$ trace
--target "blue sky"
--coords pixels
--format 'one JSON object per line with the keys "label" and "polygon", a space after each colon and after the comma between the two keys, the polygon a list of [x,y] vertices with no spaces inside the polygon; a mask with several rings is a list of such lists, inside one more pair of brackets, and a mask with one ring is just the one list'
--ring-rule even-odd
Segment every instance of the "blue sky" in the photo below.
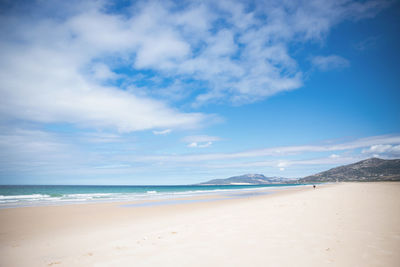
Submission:
{"label": "blue sky", "polygon": [[1,1],[0,9],[0,184],[187,184],[248,173],[262,173],[268,176],[302,177],[340,165],[351,163],[374,156],[388,159],[400,157],[400,35],[400,5],[398,1],[314,0],[310,1],[138,1]]}

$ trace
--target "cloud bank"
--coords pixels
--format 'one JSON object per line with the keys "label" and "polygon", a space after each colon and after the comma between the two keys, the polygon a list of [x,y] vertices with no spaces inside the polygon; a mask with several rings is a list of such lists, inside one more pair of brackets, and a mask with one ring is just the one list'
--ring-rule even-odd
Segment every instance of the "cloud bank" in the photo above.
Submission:
{"label": "cloud bank", "polygon": [[[83,134],[76,136],[53,134],[37,130],[29,130],[15,129],[11,130],[3,129],[0,139],[0,146],[3,153],[0,153],[0,159],[1,165],[0,176],[8,173],[39,176],[48,175],[66,175],[74,178],[76,174],[86,176],[111,175],[117,177],[124,175],[129,176],[139,173],[150,175],[156,169],[164,175],[180,173],[193,174],[208,170],[213,173],[219,170],[224,173],[231,170],[234,174],[256,169],[269,168],[270,173],[274,170],[289,172],[294,169],[298,171],[303,166],[307,167],[306,173],[310,174],[310,166],[334,166],[351,163],[374,156],[389,159],[399,157],[400,148],[400,135],[375,136],[337,143],[326,142],[318,145],[271,147],[255,150],[235,151],[228,153],[203,153],[197,152],[175,153],[155,152],[141,151],[129,148],[129,143],[136,143],[129,136],[108,134]],[[220,139],[214,136],[189,136],[185,141],[195,143],[198,149]]]}
{"label": "cloud bank", "polygon": [[[116,1],[41,1],[22,4],[18,1],[10,3],[1,11],[0,64],[0,116],[7,119],[17,119],[46,123],[63,122],[97,128],[110,128],[125,132],[158,128],[187,128],[199,126],[208,118],[205,114],[180,111],[165,102],[165,97],[174,100],[189,97],[193,106],[199,106],[212,102],[224,102],[239,104],[257,101],[281,92],[293,90],[302,86],[302,73],[290,51],[291,45],[301,42],[320,42],[334,25],[346,20],[359,20],[372,17],[388,4],[384,1],[264,1],[257,1],[251,6],[238,1],[191,1],[180,3],[169,1],[144,1],[132,2],[121,8]],[[315,58],[317,63],[323,70],[333,65],[343,65],[345,61],[339,57]]]}

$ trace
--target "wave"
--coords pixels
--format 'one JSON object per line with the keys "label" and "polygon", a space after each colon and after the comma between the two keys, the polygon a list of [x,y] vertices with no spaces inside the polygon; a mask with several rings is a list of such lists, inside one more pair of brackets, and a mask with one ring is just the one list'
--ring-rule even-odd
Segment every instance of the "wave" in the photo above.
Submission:
{"label": "wave", "polygon": [[64,198],[105,198],[119,193],[80,193],[78,194],[65,194],[60,197]]}
{"label": "wave", "polygon": [[192,187],[185,188],[186,190],[179,189],[175,190],[164,190],[166,189],[156,190],[142,190],[134,192],[116,192],[70,193],[49,192],[49,194],[10,195],[0,195],[0,208],[9,207],[33,206],[44,205],[61,205],[71,203],[106,202],[131,201],[141,200],[164,199],[170,199],[202,195],[205,194],[221,194],[228,195],[241,192],[243,193],[247,191],[263,190],[267,188],[206,188],[208,187],[200,188],[196,188]]}
{"label": "wave", "polygon": [[50,197],[49,195],[39,194],[32,194],[30,195],[0,195],[0,200],[9,200],[30,199],[34,199]]}

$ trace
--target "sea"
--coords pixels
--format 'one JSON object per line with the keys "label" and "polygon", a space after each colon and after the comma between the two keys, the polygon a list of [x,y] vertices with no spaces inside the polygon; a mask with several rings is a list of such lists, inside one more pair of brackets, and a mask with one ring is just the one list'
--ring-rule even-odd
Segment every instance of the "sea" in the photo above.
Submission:
{"label": "sea", "polygon": [[263,190],[271,191],[278,188],[282,189],[285,187],[299,186],[299,184],[287,184],[283,185],[159,185],[137,186],[99,185],[0,185],[0,208],[7,208],[37,206],[44,206],[79,203],[109,202],[150,200],[163,199],[173,199],[214,194],[233,194],[237,193],[246,194],[246,192],[252,193]]}

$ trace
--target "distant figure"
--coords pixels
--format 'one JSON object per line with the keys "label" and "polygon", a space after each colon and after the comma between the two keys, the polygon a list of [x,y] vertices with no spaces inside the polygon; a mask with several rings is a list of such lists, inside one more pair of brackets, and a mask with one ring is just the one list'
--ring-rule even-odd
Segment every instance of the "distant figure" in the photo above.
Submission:
{"label": "distant figure", "polygon": [[316,187],[316,185],[313,185],[314,190]]}

